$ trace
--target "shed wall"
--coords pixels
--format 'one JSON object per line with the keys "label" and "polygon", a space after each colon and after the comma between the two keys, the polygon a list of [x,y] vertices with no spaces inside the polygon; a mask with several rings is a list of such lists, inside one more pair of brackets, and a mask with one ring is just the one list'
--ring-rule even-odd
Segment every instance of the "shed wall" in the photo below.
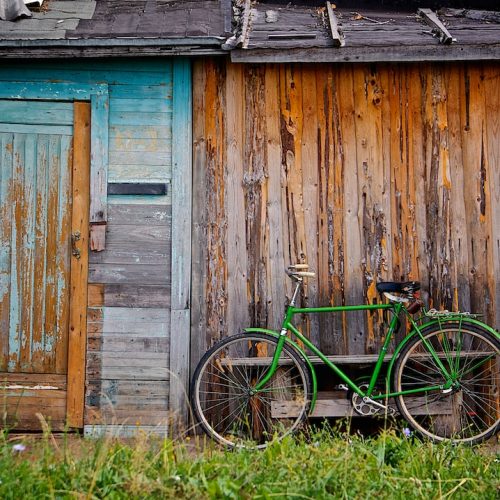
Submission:
{"label": "shed wall", "polygon": [[[325,64],[251,65],[227,64],[223,61],[205,60],[194,65],[194,141],[192,362],[196,363],[203,351],[215,341],[250,325],[279,328],[286,296],[290,297],[291,286],[283,271],[290,263],[307,262],[318,275],[315,281],[310,280],[302,299],[303,306],[373,303],[380,300],[374,285],[382,280],[420,280],[431,307],[474,311],[483,314],[486,322],[500,326],[500,64],[483,64],[329,65]],[[374,353],[381,344],[383,318],[376,314],[355,313],[339,317],[325,316],[302,320],[301,328],[328,354]]]}
{"label": "shed wall", "polygon": [[85,424],[100,423],[134,425],[155,425],[166,422],[168,414],[168,380],[170,332],[171,239],[172,93],[172,62],[167,59],[149,60],[119,60],[77,61],[4,64],[0,65],[0,82],[17,81],[92,83],[107,83],[109,87],[109,158],[108,179],[109,183],[167,183],[167,194],[160,196],[108,195],[108,219],[105,252],[91,252],[89,276],[88,333]]}

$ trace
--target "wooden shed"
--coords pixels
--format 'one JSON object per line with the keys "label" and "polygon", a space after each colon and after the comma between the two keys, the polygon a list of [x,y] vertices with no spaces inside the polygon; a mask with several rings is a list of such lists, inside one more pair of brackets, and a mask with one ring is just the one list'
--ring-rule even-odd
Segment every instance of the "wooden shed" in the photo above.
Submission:
{"label": "wooden shed", "polygon": [[191,131],[192,127],[191,66],[189,56],[218,53],[225,33],[222,5],[217,1],[187,2],[53,1],[47,2],[29,18],[0,22],[0,293],[0,376],[4,408],[2,424],[22,429],[41,429],[37,413],[48,419],[55,430],[70,426],[99,432],[102,425],[119,425],[122,432],[137,426],[164,431],[184,397],[189,369],[191,208]]}
{"label": "wooden shed", "polygon": [[[500,12],[447,8],[447,2],[429,2],[446,6],[438,10],[420,9],[417,2],[371,2],[319,2],[237,1],[235,35],[225,43],[231,59],[207,59],[193,63],[193,166],[193,247],[191,360],[194,364],[214,341],[251,325],[280,329],[286,296],[291,297],[291,284],[284,272],[287,265],[306,261],[317,274],[317,280],[310,280],[302,299],[303,306],[373,303],[383,299],[376,292],[376,282],[419,280],[430,307],[481,313],[489,324],[500,327]],[[357,376],[383,343],[383,315],[368,313],[303,317],[301,327],[316,344]],[[332,404],[322,415],[338,415],[340,406]],[[328,388],[330,392],[337,384],[328,373]]]}
{"label": "wooden shed", "polygon": [[[90,434],[114,427],[125,433],[138,427],[164,432],[174,420],[186,421],[189,374],[208,346],[248,325],[278,327],[289,287],[283,271],[287,264],[306,260],[319,274],[302,299],[305,305],[377,301],[375,283],[383,279],[420,279],[432,305],[482,312],[489,323],[499,327],[500,315],[500,63],[500,13],[465,9],[417,12],[410,1],[406,11],[365,7],[365,2],[348,2],[337,8],[327,2],[174,1],[50,0],[29,18],[0,22],[0,378],[4,408],[2,425],[39,430],[38,412],[51,422],[52,429],[83,428]],[[367,361],[380,342],[380,317],[362,316],[305,320],[301,327],[330,355],[357,356]]]}

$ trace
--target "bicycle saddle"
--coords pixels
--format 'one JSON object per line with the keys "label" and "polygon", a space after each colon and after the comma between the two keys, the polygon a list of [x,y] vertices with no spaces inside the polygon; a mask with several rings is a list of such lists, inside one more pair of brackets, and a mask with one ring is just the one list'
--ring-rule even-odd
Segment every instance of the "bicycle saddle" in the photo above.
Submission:
{"label": "bicycle saddle", "polygon": [[383,282],[377,283],[376,288],[379,293],[383,293],[387,292],[392,293],[413,293],[420,290],[420,282],[411,281],[409,282]]}

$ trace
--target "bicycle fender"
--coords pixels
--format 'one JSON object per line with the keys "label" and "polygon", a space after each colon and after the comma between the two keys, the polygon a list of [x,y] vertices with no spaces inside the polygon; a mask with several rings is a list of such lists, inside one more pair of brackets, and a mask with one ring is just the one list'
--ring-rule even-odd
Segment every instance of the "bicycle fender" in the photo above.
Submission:
{"label": "bicycle fender", "polygon": [[[473,318],[469,318],[462,316],[451,316],[440,322],[439,320],[433,320],[422,325],[421,330],[424,334],[424,330],[431,326],[442,324],[446,321],[460,321],[463,323],[475,325],[485,329],[491,333],[495,337],[500,339],[500,333],[486,324]],[[391,385],[393,367],[401,351],[411,338],[419,334],[414,328],[400,343],[395,350],[388,366],[386,377],[386,386],[388,390]]]}
{"label": "bicycle fender", "polygon": [[[309,414],[312,414],[313,410],[314,410],[317,398],[317,382],[316,373],[313,365],[303,350],[298,344],[288,337],[285,338],[286,343],[291,345],[299,354],[309,367],[312,378],[313,392]],[[276,331],[262,328],[251,327],[253,328],[245,328],[243,332],[250,333],[262,333],[270,335],[279,339],[280,333]]]}

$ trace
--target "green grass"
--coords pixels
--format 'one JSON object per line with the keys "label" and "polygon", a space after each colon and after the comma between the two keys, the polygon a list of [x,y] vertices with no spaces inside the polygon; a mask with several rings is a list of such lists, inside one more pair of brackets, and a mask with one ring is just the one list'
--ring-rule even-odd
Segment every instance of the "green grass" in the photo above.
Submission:
{"label": "green grass", "polygon": [[[26,498],[226,498],[230,499],[249,498],[393,498],[398,499],[433,498],[496,499],[500,497],[500,457],[490,448],[475,448],[442,444],[438,445],[390,432],[384,432],[372,438],[341,434],[326,427],[309,435],[286,439],[262,451],[237,450],[225,451],[201,439],[177,443],[139,434],[135,439],[126,442],[109,439],[92,440],[67,436],[57,440],[48,432],[39,440],[0,434],[0,499]],[[23,451],[14,451],[13,446],[22,442],[27,448]]]}

